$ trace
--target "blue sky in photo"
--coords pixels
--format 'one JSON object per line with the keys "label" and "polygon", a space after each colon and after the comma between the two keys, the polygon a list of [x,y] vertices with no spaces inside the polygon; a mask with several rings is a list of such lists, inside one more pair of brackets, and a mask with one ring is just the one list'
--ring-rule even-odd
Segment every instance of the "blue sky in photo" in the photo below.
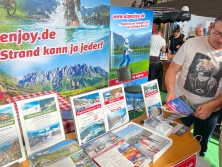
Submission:
{"label": "blue sky in photo", "polygon": [[39,101],[32,101],[34,102],[25,103],[21,106],[24,108],[27,107],[31,107],[39,105]]}
{"label": "blue sky in photo", "polygon": [[136,130],[140,130],[143,129],[133,124],[130,124],[132,125],[125,128],[124,129],[119,131],[115,133],[116,135],[121,137],[124,136],[124,137],[128,135],[130,131],[131,132],[132,132]]}
{"label": "blue sky in photo", "polygon": [[12,114],[12,107],[11,106],[9,107],[4,107],[3,105],[3,108],[0,108],[0,113],[8,113]]}
{"label": "blue sky in photo", "polygon": [[102,4],[109,6],[110,5],[110,1],[112,0],[81,0],[81,6],[89,7],[93,7],[98,6]]}

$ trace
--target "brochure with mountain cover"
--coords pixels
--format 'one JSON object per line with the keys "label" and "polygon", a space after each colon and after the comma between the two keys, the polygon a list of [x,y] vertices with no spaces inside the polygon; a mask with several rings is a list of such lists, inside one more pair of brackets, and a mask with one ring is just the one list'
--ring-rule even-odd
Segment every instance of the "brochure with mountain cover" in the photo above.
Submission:
{"label": "brochure with mountain cover", "polygon": [[33,155],[30,157],[30,161],[31,167],[59,167],[63,166],[76,167],[97,167],[97,166],[92,160],[82,149],[75,140],[66,140],[48,149],[42,151],[37,154]]}
{"label": "brochure with mountain cover", "polygon": [[162,113],[160,109],[157,107],[159,107],[163,104],[162,103],[159,89],[158,82],[156,79],[145,83],[141,85],[143,97],[144,98],[144,102],[146,111],[148,117],[152,117],[153,116],[157,117],[162,115]]}
{"label": "brochure with mountain cover", "polygon": [[65,134],[58,102],[57,93],[53,93],[51,94],[45,95],[28,99],[17,101],[17,105],[19,113],[19,116],[23,133],[25,143],[28,156],[51,147],[65,140]]}
{"label": "brochure with mountain cover", "polygon": [[171,139],[156,132],[151,130],[132,122],[128,122],[130,123],[126,124],[119,128],[112,131],[115,134],[121,138],[129,144],[133,146],[140,151],[147,157],[149,157],[154,163],[172,144],[172,139]]}
{"label": "brochure with mountain cover", "polygon": [[191,115],[195,112],[195,108],[193,104],[192,106],[192,103],[183,95],[181,96],[180,96],[166,103],[166,106],[172,111],[176,113],[180,113],[186,115]]}
{"label": "brochure with mountain cover", "polygon": [[75,125],[77,141],[78,141],[79,145],[81,145],[97,137],[98,137],[107,132],[107,128],[105,122],[105,115],[101,100],[100,92],[98,91],[94,91],[86,93],[70,97],[70,99],[73,111]]}
{"label": "brochure with mountain cover", "polygon": [[21,134],[15,110],[13,104],[6,104],[8,105],[4,105],[0,106],[0,166],[3,167],[7,167],[17,162],[21,162],[26,160],[26,158],[22,141]]}
{"label": "brochure with mountain cover", "polygon": [[129,116],[126,101],[123,85],[124,84],[119,84],[121,85],[118,85],[106,88],[100,90],[104,109],[105,112],[107,125],[109,130],[112,130],[121,126],[129,122]]}
{"label": "brochure with mountain cover", "polygon": [[151,160],[135,147],[126,142],[125,141],[125,140],[119,137],[113,133],[109,132],[104,135],[83,145],[82,146],[83,150],[92,158],[94,162],[96,162],[99,166],[104,167],[112,167],[116,166],[121,167],[147,167],[147,166]]}

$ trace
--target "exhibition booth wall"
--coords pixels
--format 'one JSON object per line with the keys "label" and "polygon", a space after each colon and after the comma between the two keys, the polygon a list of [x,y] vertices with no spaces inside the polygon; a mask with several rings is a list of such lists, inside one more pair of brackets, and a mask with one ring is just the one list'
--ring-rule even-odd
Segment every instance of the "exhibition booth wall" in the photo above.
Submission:
{"label": "exhibition booth wall", "polygon": [[[148,81],[148,75],[149,53],[153,19],[153,11],[136,8],[131,8],[111,6],[109,0],[99,1],[82,0],[74,4],[74,1],[51,0],[44,3],[36,0],[17,0],[14,7],[7,11],[7,4],[0,2],[3,7],[1,12],[0,43],[0,82],[2,94],[2,104],[8,103],[7,99],[14,96],[30,94],[47,91],[54,90],[67,99],[72,95],[78,94],[118,84],[125,83],[124,86],[132,85],[137,86]],[[123,69],[127,68],[131,70],[131,78],[120,79],[117,72],[120,65]],[[134,94],[127,94],[129,111],[132,109]],[[138,93],[136,96],[139,105],[143,106],[142,94]],[[129,53],[123,53],[124,48],[126,50],[131,49]],[[8,13],[12,11],[13,9],[15,13]]]}

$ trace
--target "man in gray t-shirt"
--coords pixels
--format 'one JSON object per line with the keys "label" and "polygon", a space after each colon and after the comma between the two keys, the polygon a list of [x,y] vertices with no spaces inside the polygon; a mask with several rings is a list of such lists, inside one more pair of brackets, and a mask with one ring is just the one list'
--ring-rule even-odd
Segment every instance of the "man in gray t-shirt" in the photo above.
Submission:
{"label": "man in gray t-shirt", "polygon": [[[166,102],[171,100],[180,95],[184,95],[196,106],[196,110],[193,116],[181,119],[185,125],[189,126],[194,122],[194,136],[197,136],[197,139],[203,139],[200,141],[201,147],[200,156],[204,156],[207,150],[207,144],[211,136],[213,131],[216,126],[217,120],[221,111],[220,109],[222,106],[222,11],[216,18],[214,22],[210,27],[210,32],[209,36],[205,36],[191,39],[187,40],[181,47],[173,59],[170,66],[167,71],[165,78],[167,89],[167,93]],[[177,72],[181,72],[177,80],[176,78]]]}

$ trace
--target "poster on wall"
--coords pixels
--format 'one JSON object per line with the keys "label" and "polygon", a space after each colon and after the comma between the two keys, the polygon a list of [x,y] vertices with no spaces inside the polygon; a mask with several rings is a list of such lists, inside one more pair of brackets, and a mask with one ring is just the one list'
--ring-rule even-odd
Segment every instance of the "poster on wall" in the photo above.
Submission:
{"label": "poster on wall", "polygon": [[6,99],[12,96],[27,94],[51,90],[55,90],[67,98],[72,95],[101,88],[108,86],[109,37],[110,31],[110,0],[98,0],[94,1],[88,0],[16,0],[4,0],[0,2],[0,69],[0,90],[2,93],[1,99],[1,104],[7,103]]}
{"label": "poster on wall", "polygon": [[[114,6],[110,6],[110,31],[111,29],[110,38],[110,57],[109,82],[109,86],[111,86],[123,83],[124,87],[131,86],[138,90],[136,87],[140,87],[140,85],[148,81],[148,70],[150,51],[150,44],[152,32],[153,14],[153,10],[142,9],[136,8],[130,8]],[[141,88],[140,91],[129,93],[133,91],[125,92],[127,104],[128,111],[135,110],[143,112],[144,105],[142,93]],[[122,76],[126,76],[128,72],[132,72],[132,77],[128,80],[122,80]],[[125,74],[121,76],[119,71],[125,72]]]}
{"label": "poster on wall", "polygon": [[130,8],[114,6],[110,6],[110,26],[111,34],[110,39],[111,37],[110,50],[110,62],[109,85],[111,86],[116,85],[121,83],[118,78],[118,71],[124,69],[132,69],[132,79],[130,80],[135,80],[143,78],[148,77],[148,63],[150,48],[150,43],[152,32],[153,10]]}

